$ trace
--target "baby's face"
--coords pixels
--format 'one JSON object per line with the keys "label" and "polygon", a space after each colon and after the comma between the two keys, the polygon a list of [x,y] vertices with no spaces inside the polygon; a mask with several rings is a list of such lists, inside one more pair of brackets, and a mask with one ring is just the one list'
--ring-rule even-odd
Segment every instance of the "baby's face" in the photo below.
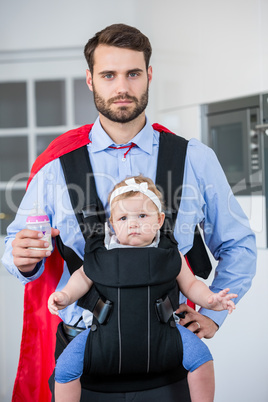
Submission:
{"label": "baby's face", "polygon": [[141,247],[151,244],[157,232],[163,224],[164,218],[164,214],[159,212],[156,206],[148,197],[141,193],[136,194],[138,195],[112,202],[112,216],[111,223],[113,227],[120,244]]}

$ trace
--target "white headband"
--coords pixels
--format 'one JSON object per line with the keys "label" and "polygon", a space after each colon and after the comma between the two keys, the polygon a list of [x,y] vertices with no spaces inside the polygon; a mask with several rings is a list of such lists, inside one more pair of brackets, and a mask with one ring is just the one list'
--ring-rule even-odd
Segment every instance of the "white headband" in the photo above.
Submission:
{"label": "white headband", "polygon": [[136,192],[140,192],[147,196],[157,207],[160,213],[161,211],[161,203],[159,199],[155,193],[150,190],[148,190],[148,183],[144,182],[140,184],[136,183],[134,178],[130,178],[132,179],[125,180],[126,186],[120,187],[114,190],[111,195],[110,200],[110,208],[114,198],[122,194],[132,191]]}

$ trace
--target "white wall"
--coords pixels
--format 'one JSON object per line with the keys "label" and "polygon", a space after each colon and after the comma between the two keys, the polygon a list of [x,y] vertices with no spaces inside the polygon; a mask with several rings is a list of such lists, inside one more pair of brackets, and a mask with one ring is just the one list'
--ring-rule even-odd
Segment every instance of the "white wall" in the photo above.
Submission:
{"label": "white wall", "polygon": [[267,339],[268,323],[266,319],[267,315],[268,295],[268,272],[267,268],[268,254],[268,250],[258,249],[257,274],[250,290],[239,303],[235,311],[226,320],[222,327],[213,338],[205,341],[211,351],[214,358],[214,362],[216,382],[216,391],[215,402],[267,402],[268,398],[268,384],[267,380],[268,366],[268,354]]}
{"label": "white wall", "polygon": [[[50,69],[46,61],[34,62],[30,60],[35,50],[72,49],[81,51],[81,60],[77,56],[75,61],[64,59],[61,64],[57,63],[57,76],[64,69],[75,70],[84,64],[82,53],[83,45],[98,30],[112,23],[123,22],[135,25],[150,37],[153,47],[153,56],[152,60],[155,78],[151,88],[149,114],[150,119],[167,125],[172,129],[188,138],[192,136],[200,137],[200,125],[199,104],[213,101],[263,92],[268,90],[268,54],[267,49],[268,27],[268,0],[262,0],[165,0],[119,0],[98,2],[94,0],[48,0],[44,2],[37,0],[10,0],[0,3],[0,80],[30,75],[34,71]],[[267,323],[267,250],[259,250],[258,271],[252,288],[240,303],[236,311],[226,322],[214,339],[207,341],[215,357],[216,377],[216,402],[237,401],[250,402],[254,401],[263,402],[268,401],[267,373],[268,349],[266,345]],[[8,343],[13,345],[18,353],[22,309],[17,300],[15,303],[1,290],[1,297],[5,298],[4,305],[9,305],[9,314],[1,310],[1,328],[3,323],[7,326],[18,319],[18,328],[10,327],[18,336]],[[28,61],[17,64],[11,58],[22,58],[24,50],[28,51]],[[10,380],[15,374],[16,357],[14,366],[6,371]],[[7,342],[1,329],[1,350],[4,350]],[[9,295],[12,291],[12,282],[14,278],[10,278],[11,289]],[[9,394],[4,401],[11,400]],[[1,366],[1,376],[5,369]]]}
{"label": "white wall", "polygon": [[193,0],[189,2],[182,0],[168,0],[164,2],[160,0],[118,0],[97,2],[93,0],[79,0],[75,2],[68,0],[47,1],[29,0],[22,2],[18,0],[0,3],[0,52],[20,51],[27,49],[67,48],[82,47],[90,36],[107,25],[117,22],[123,22],[135,25],[150,37],[153,47],[153,62],[157,79],[155,83],[157,97],[154,101],[156,110],[167,110],[217,100],[260,92],[268,89],[268,59],[267,48],[268,26],[267,22],[268,10],[268,0],[227,0],[223,1],[203,0]]}
{"label": "white wall", "polygon": [[95,32],[112,23],[123,21],[130,24],[135,24],[135,2],[132,0],[128,1],[118,0],[112,2],[104,1],[100,3],[90,0],[79,0],[76,2],[69,0],[49,0],[45,2],[38,0],[27,0],[24,2],[17,0],[11,0],[7,2],[1,2],[0,9],[0,49],[8,51],[13,50],[40,49],[82,46]]}
{"label": "white wall", "polygon": [[[24,288],[17,279],[9,274],[0,263],[0,317],[1,321],[0,336],[0,402],[10,402],[14,383],[19,356],[20,344],[20,339],[22,330],[23,316],[23,298]],[[0,255],[2,255],[1,242],[0,244]]]}
{"label": "white wall", "polygon": [[[153,48],[152,62],[155,76],[151,91],[150,116],[153,121],[168,113],[180,116],[182,110],[195,107],[203,103],[258,93],[268,90],[268,55],[267,48],[268,26],[267,22],[268,10],[268,0],[222,0],[216,2],[212,0],[193,0],[189,2],[182,0],[146,0],[116,0],[112,1],[104,0],[100,3],[93,0],[79,0],[75,2],[68,0],[47,1],[31,0],[24,2],[17,0],[0,3],[0,59],[14,51],[18,54],[23,50],[75,48],[82,52],[85,43],[95,32],[112,23],[121,22],[135,25],[150,37]],[[0,64],[0,80],[2,66]]]}
{"label": "white wall", "polygon": [[205,0],[188,2],[178,1],[166,1],[166,11],[162,16],[162,25],[157,24],[164,6],[158,1],[153,10],[153,33],[156,39],[155,46],[155,55],[160,51],[158,69],[163,78],[161,89],[164,93],[164,97],[158,97],[159,109],[167,109],[181,106],[196,104],[254,93],[268,88],[267,67],[267,44],[266,40],[268,32],[267,24],[268,4],[266,0],[236,0],[218,1]]}

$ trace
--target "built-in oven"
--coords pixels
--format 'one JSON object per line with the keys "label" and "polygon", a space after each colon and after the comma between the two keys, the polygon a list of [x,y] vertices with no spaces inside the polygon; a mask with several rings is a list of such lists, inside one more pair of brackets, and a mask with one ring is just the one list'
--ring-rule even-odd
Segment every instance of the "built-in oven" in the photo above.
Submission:
{"label": "built-in oven", "polygon": [[234,99],[202,105],[202,140],[214,150],[222,166],[228,180],[236,196],[250,216],[254,226],[258,220],[258,230],[255,230],[259,247],[267,247],[267,235],[266,227],[268,227],[268,123],[268,94],[260,94],[242,98]]}

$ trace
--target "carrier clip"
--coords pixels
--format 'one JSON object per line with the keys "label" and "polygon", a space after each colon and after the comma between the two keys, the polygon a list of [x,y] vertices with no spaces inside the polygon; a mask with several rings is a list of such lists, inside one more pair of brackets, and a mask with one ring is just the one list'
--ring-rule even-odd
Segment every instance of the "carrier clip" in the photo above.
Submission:
{"label": "carrier clip", "polygon": [[162,298],[161,298],[155,301],[157,302],[155,303],[157,316],[160,322],[165,323],[167,323],[172,315],[173,315],[173,308],[169,297],[167,295],[164,299]]}
{"label": "carrier clip", "polygon": [[92,313],[95,317],[98,320],[99,324],[106,324],[108,320],[111,313],[113,303],[111,301],[107,300],[105,302],[100,298],[99,298]]}

